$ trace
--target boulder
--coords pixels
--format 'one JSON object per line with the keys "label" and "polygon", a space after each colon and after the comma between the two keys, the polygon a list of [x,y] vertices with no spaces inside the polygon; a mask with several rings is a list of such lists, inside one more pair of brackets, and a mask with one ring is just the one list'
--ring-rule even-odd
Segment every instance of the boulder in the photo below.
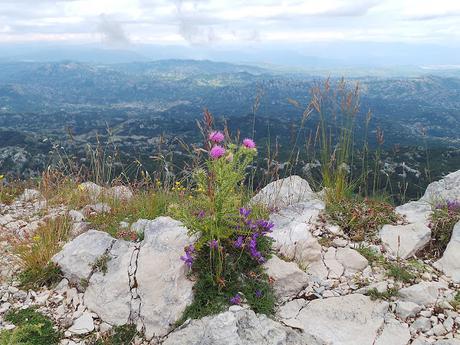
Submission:
{"label": "boulder", "polygon": [[186,278],[187,267],[180,259],[185,247],[193,242],[187,233],[187,229],[179,222],[168,217],[159,217],[151,222],[145,229],[143,242],[140,247],[137,262],[136,280],[137,284],[137,293],[141,302],[139,313],[144,325],[146,338],[151,338],[155,336],[164,336],[171,331],[171,327],[182,315],[185,309],[193,300],[193,282]]}
{"label": "boulder", "polygon": [[448,276],[451,277],[454,282],[460,283],[460,222],[454,226],[452,234],[451,239],[443,254],[442,258],[434,263],[434,266]]}
{"label": "boulder", "polygon": [[405,301],[398,301],[396,304],[396,309],[395,313],[402,319],[406,319],[410,317],[414,317],[417,313],[421,311],[422,307],[420,305],[413,302]]}
{"label": "boulder", "polygon": [[319,213],[324,207],[324,203],[317,201],[310,201],[296,204],[285,208],[270,216],[270,220],[275,224],[273,231],[270,235],[274,240],[273,248],[287,258],[295,261],[303,267],[307,267],[308,265],[321,259],[321,247],[316,238],[312,235],[310,230]]}
{"label": "boulder", "polygon": [[426,224],[430,215],[432,210],[432,206],[428,202],[424,201],[412,201],[402,205],[395,208],[395,211],[399,214],[405,217],[406,221],[410,223],[415,223]]}
{"label": "boulder", "polygon": [[[185,309],[193,300],[192,283],[186,276],[188,268],[180,259],[185,247],[194,241],[187,235],[187,229],[179,222],[167,217],[160,217],[146,224],[144,241],[140,243],[134,243],[112,238],[105,233],[91,230],[80,236],[64,246],[63,250],[52,259],[61,265],[66,278],[73,280],[89,279],[84,298],[85,305],[105,322],[111,325],[122,325],[128,322],[136,323],[145,330],[145,335],[148,339],[165,336],[171,331],[172,327],[181,317]],[[93,264],[105,254],[107,272],[97,270]]]}
{"label": "boulder", "polygon": [[90,230],[78,236],[72,241],[64,245],[63,249],[52,258],[53,262],[59,265],[66,278],[74,284],[76,284],[81,287],[83,282],[89,279],[92,272],[92,267],[96,260],[108,251],[115,241],[111,236],[104,232],[94,230]]}
{"label": "boulder", "polygon": [[299,332],[292,329],[270,319],[264,315],[257,315],[253,311],[236,306],[231,306],[229,311],[213,316],[208,316],[197,320],[193,320],[189,323],[169,334],[163,345],[264,345],[297,345],[316,344],[307,335],[303,335]]}
{"label": "boulder", "polygon": [[308,283],[308,275],[298,267],[296,263],[292,262],[287,262],[278,258],[277,256],[274,256],[266,262],[265,266],[267,274],[275,280],[273,285],[277,298],[282,301],[286,300],[297,295]]}
{"label": "boulder", "polygon": [[97,202],[99,199],[104,190],[104,188],[92,182],[85,182],[78,185],[78,189],[87,196],[89,200],[93,202]]}
{"label": "boulder", "polygon": [[397,225],[384,225],[380,231],[379,235],[386,250],[396,257],[404,259],[408,258],[412,256],[429,242],[431,237],[431,230],[426,225],[419,223],[411,223],[413,224]]}
{"label": "boulder", "polygon": [[415,303],[419,305],[424,306],[432,305],[438,302],[440,302],[444,293],[448,288],[446,284],[439,282],[422,282],[399,290],[399,295],[401,300],[410,302]]}
{"label": "boulder", "polygon": [[[384,329],[388,326],[384,323],[388,313],[388,303],[373,301],[368,297],[360,294],[353,294],[345,296],[314,300],[310,302],[303,301],[296,305],[294,301],[281,307],[278,314],[282,322],[288,326],[300,329],[305,334],[315,340],[308,345],[353,345],[358,344],[363,345],[386,344],[404,345],[408,343],[407,332],[397,325],[392,323],[389,330]],[[396,335],[400,335],[402,339],[396,339]],[[389,339],[396,342],[385,342]],[[292,310],[295,306],[299,310]]]}
{"label": "boulder", "polygon": [[374,344],[377,345],[408,345],[411,338],[411,335],[407,324],[403,324],[396,320],[388,317],[385,321],[385,325],[382,332]]}
{"label": "boulder", "polygon": [[315,193],[312,190],[307,181],[298,176],[294,175],[286,178],[280,179],[269,184],[261,190],[252,198],[251,202],[262,204],[270,208],[282,208],[297,203],[305,201],[309,201],[317,198]]}
{"label": "boulder", "polygon": [[114,186],[107,190],[107,196],[110,198],[121,201],[127,201],[131,199],[134,195],[132,191],[129,187],[125,186]]}
{"label": "boulder", "polygon": [[460,200],[460,170],[449,174],[442,179],[429,184],[423,196],[420,200],[427,202],[431,204],[435,204],[441,202]]}

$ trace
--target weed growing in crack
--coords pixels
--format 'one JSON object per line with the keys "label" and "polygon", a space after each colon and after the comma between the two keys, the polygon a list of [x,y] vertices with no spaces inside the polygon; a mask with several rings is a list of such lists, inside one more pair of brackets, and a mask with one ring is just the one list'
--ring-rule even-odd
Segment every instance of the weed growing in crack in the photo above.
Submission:
{"label": "weed growing in crack", "polygon": [[108,268],[108,263],[111,259],[111,258],[109,254],[103,254],[94,262],[92,266],[92,270],[95,272],[102,272],[104,276],[107,272]]}

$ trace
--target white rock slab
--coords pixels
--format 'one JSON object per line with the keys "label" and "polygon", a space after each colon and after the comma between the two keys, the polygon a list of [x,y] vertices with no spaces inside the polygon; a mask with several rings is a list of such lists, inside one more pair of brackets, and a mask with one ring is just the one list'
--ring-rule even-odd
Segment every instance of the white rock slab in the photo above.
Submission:
{"label": "white rock slab", "polygon": [[380,231],[379,235],[386,250],[390,252],[393,256],[405,259],[411,257],[428,243],[431,237],[431,230],[426,225],[419,223],[411,223],[413,224],[399,225],[384,225]]}

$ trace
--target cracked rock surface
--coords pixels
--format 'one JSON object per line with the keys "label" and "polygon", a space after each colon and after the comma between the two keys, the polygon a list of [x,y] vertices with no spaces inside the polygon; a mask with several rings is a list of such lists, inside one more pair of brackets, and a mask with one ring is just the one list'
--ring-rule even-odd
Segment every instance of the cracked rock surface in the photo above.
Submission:
{"label": "cracked rock surface", "polygon": [[[143,243],[135,243],[113,239],[105,233],[93,230],[81,235],[68,244],[54,258],[62,266],[65,276],[71,279],[82,277],[89,279],[84,298],[86,307],[97,314],[103,321],[111,325],[123,325],[130,322],[136,323],[148,339],[163,337],[169,333],[173,324],[180,318],[187,305],[193,301],[193,282],[186,278],[186,266],[178,258],[184,247],[192,242],[181,223],[168,217],[160,217],[146,223]],[[94,263],[103,255],[107,256],[107,272],[94,270]]]}

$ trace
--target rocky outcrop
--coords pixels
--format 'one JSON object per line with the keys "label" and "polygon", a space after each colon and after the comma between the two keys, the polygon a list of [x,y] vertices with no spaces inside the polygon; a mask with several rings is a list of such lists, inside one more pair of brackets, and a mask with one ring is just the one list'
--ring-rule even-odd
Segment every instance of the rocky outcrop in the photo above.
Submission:
{"label": "rocky outcrop", "polygon": [[401,345],[407,344],[410,338],[409,329],[394,320],[389,324],[385,323],[388,313],[388,303],[371,301],[369,297],[358,294],[354,294],[346,296],[315,300],[310,302],[295,300],[281,307],[279,313],[280,320],[288,326],[299,329],[316,341],[307,344],[316,345],[353,345],[357,344],[364,345],[384,344]]}
{"label": "rocky outcrop", "polygon": [[258,193],[252,198],[251,202],[262,204],[270,208],[282,208],[297,203],[310,200],[316,197],[314,192],[312,190],[307,181],[298,176],[294,175],[289,177],[277,180],[267,185]]}
{"label": "rocky outcrop", "polygon": [[93,230],[89,230],[65,245],[62,250],[53,257],[52,261],[60,266],[61,270],[71,283],[78,285],[79,287],[83,287],[89,279],[93,271],[93,265],[100,257],[108,252],[115,242],[116,240],[106,233],[104,232]]}
{"label": "rocky outcrop", "polygon": [[442,203],[442,202],[460,200],[460,170],[449,174],[442,179],[438,181],[433,182],[429,184],[423,196],[420,200],[431,204]]}
{"label": "rocky outcrop", "polygon": [[380,231],[380,237],[385,248],[395,257],[403,259],[411,257],[426,245],[430,241],[431,235],[431,230],[424,223],[411,223],[413,224],[397,225],[384,225]]}
{"label": "rocky outcrop", "polygon": [[185,246],[189,245],[192,241],[187,234],[187,229],[179,222],[167,217],[160,217],[146,224],[144,232],[145,237],[142,243],[134,243],[114,239],[105,233],[89,231],[70,242],[52,259],[62,267],[62,269],[68,279],[76,282],[86,279],[88,284],[84,297],[85,305],[105,322],[112,325],[123,325],[129,322],[137,323],[144,331],[147,338],[162,337],[169,333],[173,324],[180,318],[187,305],[191,303],[193,298],[192,288],[194,283],[186,278],[186,267],[179,257]]}
{"label": "rocky outcrop", "polygon": [[273,345],[303,345],[316,344],[308,336],[274,321],[263,315],[256,315],[253,311],[237,306],[231,306],[229,311],[213,316],[209,316],[199,320],[193,320],[188,324],[170,334],[162,345]]}
{"label": "rocky outcrop", "polygon": [[270,220],[275,224],[273,233],[270,234],[275,241],[273,246],[280,254],[289,259],[295,261],[304,267],[320,259],[321,255],[321,247],[316,238],[312,235],[311,230],[321,210],[324,210],[324,203],[317,200],[313,200],[291,205],[271,215]]}

